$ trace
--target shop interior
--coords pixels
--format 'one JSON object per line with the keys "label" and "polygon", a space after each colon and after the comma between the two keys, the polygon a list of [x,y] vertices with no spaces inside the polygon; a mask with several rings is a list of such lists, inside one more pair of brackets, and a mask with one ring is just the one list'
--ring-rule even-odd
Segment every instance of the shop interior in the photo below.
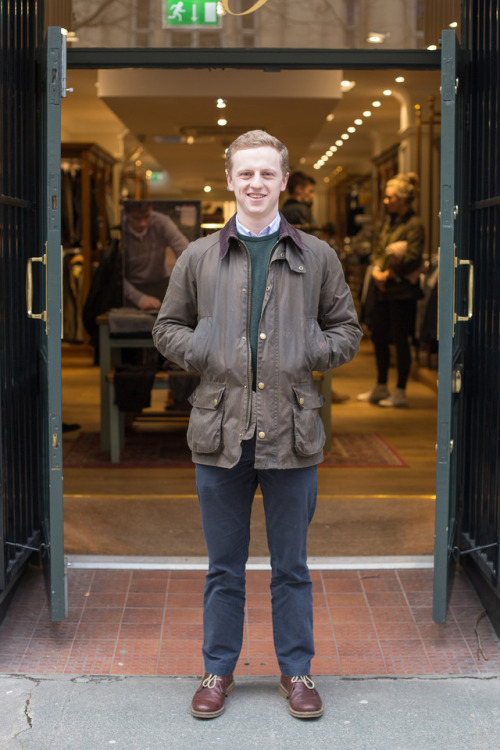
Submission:
{"label": "shop interior", "polygon": [[[176,404],[162,378],[156,379],[149,406],[138,412],[119,412],[125,439],[117,463],[112,463],[109,449],[102,450],[102,389],[110,386],[104,381],[98,343],[103,320],[90,330],[83,311],[95,277],[112,248],[120,253],[122,202],[137,199],[171,203],[194,202],[199,205],[199,235],[212,232],[233,214],[235,206],[224,179],[224,149],[242,131],[262,127],[288,144],[292,171],[300,170],[316,179],[313,213],[319,228],[330,225],[323,235],[339,254],[361,317],[363,285],[370,254],[383,213],[382,195],[386,180],[399,171],[415,171],[420,175],[421,191],[416,207],[426,224],[428,271],[421,278],[426,305],[436,284],[439,194],[439,71],[362,70],[350,71],[244,71],[228,70],[68,70],[68,95],[62,105],[62,186],[71,197],[71,212],[63,215],[63,323],[62,363],[64,443],[65,548],[68,554],[169,557],[205,555],[196,497],[194,470],[184,443],[189,410]],[[435,486],[435,443],[437,388],[437,342],[416,332],[409,392],[410,409],[387,409],[357,401],[356,395],[371,388],[375,375],[373,349],[367,329],[358,356],[320,384],[334,394],[327,419],[332,435],[326,463],[319,468],[318,506],[309,537],[310,557],[431,556],[433,549]],[[251,557],[267,557],[262,505],[257,495],[252,522]]]}

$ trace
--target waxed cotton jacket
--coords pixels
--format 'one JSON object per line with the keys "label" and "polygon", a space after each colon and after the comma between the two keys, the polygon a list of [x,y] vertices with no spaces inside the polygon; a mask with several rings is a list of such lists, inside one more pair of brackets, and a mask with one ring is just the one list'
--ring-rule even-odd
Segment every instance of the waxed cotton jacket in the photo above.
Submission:
{"label": "waxed cotton jacket", "polygon": [[252,392],[252,371],[250,341],[250,257],[245,245],[237,236],[235,216],[220,231],[191,243],[175,264],[166,295],[153,330],[154,344],[164,356],[187,370],[199,371],[201,382],[190,398],[192,408],[187,436],[194,462],[228,468],[237,464],[241,454],[241,441],[256,435],[255,469],[289,469],[317,464],[323,460],[324,430],[318,411],[324,400],[314,384],[312,371],[324,371],[350,361],[357,351],[362,334],[351,296],[337,255],[327,243],[293,228],[282,215],[279,237],[271,253],[258,336],[256,392]]}

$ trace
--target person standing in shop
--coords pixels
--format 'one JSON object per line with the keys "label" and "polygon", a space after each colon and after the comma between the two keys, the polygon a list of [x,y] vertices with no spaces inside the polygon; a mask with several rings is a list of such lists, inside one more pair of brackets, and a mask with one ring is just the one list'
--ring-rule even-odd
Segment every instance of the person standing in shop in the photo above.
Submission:
{"label": "person standing in shop", "polygon": [[124,201],[122,228],[124,302],[126,306],[135,307],[142,310],[154,312],[159,310],[168,285],[170,273],[167,263],[167,248],[170,247],[177,259],[188,245],[188,240],[170,217],[154,210],[150,200]]}
{"label": "person standing in shop", "polygon": [[296,171],[291,174],[288,181],[287,186],[289,197],[282,207],[281,212],[289,223],[309,233],[317,233],[318,229],[312,213],[312,208],[316,182],[313,178],[300,171]]}
{"label": "person standing in shop", "polygon": [[350,361],[357,351],[362,333],[338,257],[328,244],[291,226],[278,211],[279,196],[288,180],[288,152],[284,144],[266,132],[255,129],[240,136],[229,146],[226,156],[227,187],[235,194],[237,212],[220,231],[190,244],[176,264],[152,335],[159,352],[185,369],[199,371],[202,380],[190,398],[192,406],[187,436],[196,468],[196,481],[209,564],[204,593],[204,677],[192,700],[191,713],[199,719],[217,718],[224,710],[226,697],[235,687],[233,675],[242,647],[245,599],[245,568],[249,552],[251,507],[258,484],[263,495],[272,572],[271,584],[274,643],[281,674],[279,688],[295,718],[318,718],[323,712],[322,700],[310,676],[314,648],[313,633],[312,585],[307,564],[307,531],[315,510],[317,490],[317,464],[323,460],[324,430],[318,411],[324,400],[313,383],[313,370],[324,371]]}
{"label": "person standing in shop", "polygon": [[[411,355],[410,340],[415,331],[417,301],[422,295],[419,279],[423,266],[423,256],[425,233],[423,222],[415,213],[412,207],[418,187],[418,176],[413,173],[397,175],[386,183],[384,202],[387,216],[382,226],[376,247],[371,259],[372,268],[371,278],[375,288],[374,302],[370,318],[371,336],[374,346],[377,371],[377,381],[371,391],[357,395],[358,400],[377,404],[383,407],[408,407],[406,388],[411,366]],[[391,395],[388,388],[388,378],[391,342],[395,345],[397,360],[397,385]]]}

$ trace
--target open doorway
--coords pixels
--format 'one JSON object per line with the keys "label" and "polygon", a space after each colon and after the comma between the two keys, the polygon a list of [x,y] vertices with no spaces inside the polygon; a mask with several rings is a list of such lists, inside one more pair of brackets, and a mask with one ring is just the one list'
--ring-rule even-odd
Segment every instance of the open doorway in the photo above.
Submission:
{"label": "open doorway", "polygon": [[[318,508],[310,534],[310,556],[431,555],[434,529],[436,375],[426,358],[417,362],[409,390],[410,410],[386,410],[356,402],[356,394],[370,388],[375,374],[371,342],[366,336],[359,354],[351,364],[334,373],[334,390],[350,396],[349,400],[332,407],[333,440],[341,453],[347,449],[338,436],[351,435],[366,436],[354,460],[343,465],[320,466]],[[179,556],[204,554],[204,547],[196,499],[193,468],[188,465],[170,467],[149,461],[113,466],[87,459],[76,465],[70,460],[81,434],[100,432],[99,370],[85,340],[63,343],[63,421],[79,424],[82,429],[65,435],[65,524],[66,552],[76,554]],[[346,201],[351,199],[352,186],[358,186],[358,208],[375,224],[380,214],[380,195],[389,161],[396,159],[405,170],[416,166],[420,147],[421,170],[429,171],[429,152],[419,143],[414,120],[403,122],[402,111],[403,89],[392,86],[399,96],[384,93],[401,71],[343,72],[350,87],[335,104],[324,93],[325,75],[308,71],[309,98],[283,97],[265,127],[293,146],[294,166],[314,175],[317,185],[315,208],[321,223],[333,220],[343,243],[348,235]],[[131,96],[124,101],[116,71],[107,72],[107,104],[98,99],[94,118],[90,114],[88,99],[96,99],[93,77],[86,79],[86,95],[78,102],[78,80],[86,71],[69,71],[68,83],[75,88],[75,100],[68,100],[68,121],[63,108],[63,140],[94,143],[113,152],[114,133],[110,132],[109,102],[113,100],[113,117],[121,123],[123,148],[143,148],[135,160],[140,162],[152,134],[146,135],[147,111]],[[169,162],[170,196],[182,178],[182,196],[214,205],[227,203],[222,157],[216,170],[200,183],[200,172],[208,168],[199,154],[220,149],[208,122],[198,156],[191,156],[188,129],[179,155],[171,154]],[[330,166],[316,170],[304,154],[312,152],[310,131],[303,126],[303,115],[316,123],[314,142],[334,145],[333,134],[340,135],[369,108],[373,113],[369,128],[361,129],[344,141],[342,159],[331,158]],[[256,88],[253,96],[244,97],[238,112],[239,131],[261,126],[272,92]],[[412,72],[409,84],[415,103],[421,102],[425,121],[428,98],[440,92],[437,71]],[[190,111],[191,123],[203,102],[195,90],[188,102],[167,96],[163,107],[152,97],[160,118],[183,107]],[[267,555],[263,519],[258,501],[254,513],[251,555]],[[355,299],[359,298],[365,260],[355,258],[347,272]],[[186,88],[185,71],[168,71],[172,89]],[[116,206],[123,196],[124,182],[115,174],[113,199]],[[154,411],[162,411],[165,395],[161,391],[153,394]],[[420,210],[432,216],[432,200],[426,190]],[[126,190],[135,190],[136,173],[126,173]],[[424,123],[419,137],[437,139]],[[283,81],[291,71],[266,75]],[[434,247],[437,227],[434,223],[428,247]],[[438,194],[436,177],[431,170],[429,183]],[[169,149],[168,141],[156,141],[158,149]],[[167,71],[147,71],[148,82],[155,81],[153,74]],[[134,87],[128,70],[127,93]],[[145,164],[135,165],[140,180]],[[378,109],[393,116],[378,119]],[[201,191],[210,185],[209,202]],[[209,96],[211,106],[215,113],[216,96]],[[289,134],[280,135],[284,120]],[[149,183],[150,197],[155,197],[154,185]],[[136,144],[127,126],[133,124]],[[341,105],[346,103],[346,112],[341,115]],[[372,106],[380,98],[381,108]],[[105,78],[99,82],[102,93]]]}

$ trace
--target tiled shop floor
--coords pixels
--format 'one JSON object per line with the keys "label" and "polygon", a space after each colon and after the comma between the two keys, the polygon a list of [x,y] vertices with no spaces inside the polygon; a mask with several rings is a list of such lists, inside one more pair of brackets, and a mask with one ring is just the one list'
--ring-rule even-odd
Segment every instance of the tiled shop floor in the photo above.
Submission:
{"label": "tiled shop floor", "polygon": [[[0,672],[13,674],[196,675],[202,672],[201,650],[203,571],[167,571],[70,569],[68,573],[69,611],[65,622],[51,623],[41,571],[33,569],[24,576],[0,628]],[[457,575],[446,625],[432,622],[432,570],[418,570],[387,570],[311,571],[314,584],[314,611],[316,654],[312,669],[313,674],[350,675],[500,675],[500,643],[467,577]],[[273,648],[269,590],[270,572],[250,570],[247,575],[247,603],[243,646],[236,675],[277,675],[279,671]]]}

